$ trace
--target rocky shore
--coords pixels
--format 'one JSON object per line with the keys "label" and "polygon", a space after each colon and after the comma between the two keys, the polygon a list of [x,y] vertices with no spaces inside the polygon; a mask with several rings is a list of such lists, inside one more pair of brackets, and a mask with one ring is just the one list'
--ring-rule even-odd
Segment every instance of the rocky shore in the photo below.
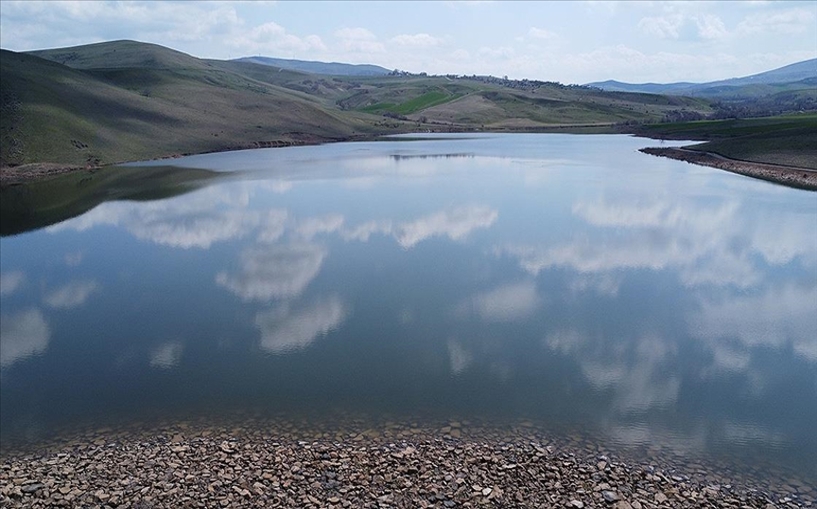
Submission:
{"label": "rocky shore", "polygon": [[524,507],[644,509],[663,508],[788,508],[813,507],[817,501],[816,489],[803,480],[793,478],[764,485],[738,482],[697,463],[682,465],[664,463],[660,457],[645,463],[628,461],[581,437],[556,439],[545,435],[528,423],[498,427],[477,426],[467,421],[442,422],[440,427],[387,423],[375,427],[315,429],[306,422],[274,422],[254,421],[240,426],[184,423],[141,430],[101,430],[29,449],[5,450],[0,456],[0,507],[21,508],[69,507],[150,509],[154,508],[301,507],[324,508],[391,508]]}
{"label": "rocky shore", "polygon": [[700,165],[712,167],[735,173],[773,182],[788,186],[811,190],[817,190],[817,171],[772,164],[735,160],[714,154],[681,148],[669,147],[647,147],[639,150],[643,153],[680,160]]}

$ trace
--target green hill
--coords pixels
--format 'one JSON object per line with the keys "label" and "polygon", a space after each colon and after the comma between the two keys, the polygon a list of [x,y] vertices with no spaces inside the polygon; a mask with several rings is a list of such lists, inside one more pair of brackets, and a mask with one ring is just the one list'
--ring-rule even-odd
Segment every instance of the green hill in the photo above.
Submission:
{"label": "green hill", "polygon": [[0,164],[9,166],[42,161],[77,165],[94,165],[221,150],[331,140],[419,130],[523,129],[546,130],[555,126],[602,125],[631,121],[654,121],[676,111],[704,113],[711,111],[707,102],[690,98],[603,92],[595,89],[540,82],[503,80],[491,77],[435,76],[328,76],[304,73],[251,62],[204,60],[161,46],[131,41],[115,41],[75,47],[22,53],[0,50],[0,81],[2,85],[2,114],[0,118]]}
{"label": "green hill", "polygon": [[336,139],[374,131],[373,122],[325,108],[320,100],[165,48],[147,44],[145,54],[140,53],[141,44],[128,41],[36,53],[70,63],[71,67],[32,55],[0,50],[0,81],[2,85],[1,158],[4,165],[37,162],[58,162],[68,164],[100,164],[302,140]]}

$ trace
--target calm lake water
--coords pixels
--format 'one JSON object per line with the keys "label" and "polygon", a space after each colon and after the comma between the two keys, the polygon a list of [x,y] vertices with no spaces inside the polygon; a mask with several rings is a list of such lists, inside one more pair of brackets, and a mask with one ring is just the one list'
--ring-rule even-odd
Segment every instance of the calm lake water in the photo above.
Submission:
{"label": "calm lake water", "polygon": [[185,170],[161,168],[167,161],[71,178],[61,188],[4,195],[1,277],[0,423],[3,442],[46,439],[64,427],[188,416],[223,416],[248,410],[325,417],[338,413],[438,418],[529,419],[546,429],[583,429],[621,447],[651,445],[714,458],[761,458],[817,476],[817,194],[636,152],[659,142],[622,136],[522,135],[484,134],[234,152],[189,157],[172,161]]}

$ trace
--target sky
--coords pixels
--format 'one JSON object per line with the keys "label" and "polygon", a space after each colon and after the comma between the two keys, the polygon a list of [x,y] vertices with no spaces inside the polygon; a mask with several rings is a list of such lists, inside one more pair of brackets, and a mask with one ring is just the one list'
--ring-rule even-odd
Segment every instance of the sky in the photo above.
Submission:
{"label": "sky", "polygon": [[128,38],[162,45],[202,58],[228,59],[254,55],[330,62],[367,63],[416,73],[493,75],[581,84],[609,79],[631,82],[702,82],[749,75],[817,57],[817,1],[696,1],[672,2],[644,1],[463,1],[364,2],[248,1],[240,2],[148,1],[0,1],[0,48],[16,51],[62,47]]}

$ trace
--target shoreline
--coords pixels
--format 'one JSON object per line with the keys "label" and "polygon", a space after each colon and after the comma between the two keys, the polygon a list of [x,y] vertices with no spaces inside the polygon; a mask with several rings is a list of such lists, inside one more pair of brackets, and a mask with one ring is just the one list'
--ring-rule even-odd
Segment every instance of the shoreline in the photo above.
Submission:
{"label": "shoreline", "polygon": [[795,188],[817,191],[817,171],[804,168],[732,159],[717,154],[676,147],[648,147],[639,149],[641,153],[683,161],[693,164],[710,167]]}
{"label": "shoreline", "polygon": [[272,420],[248,418],[240,422],[177,422],[140,429],[90,431],[33,449],[8,450],[0,454],[0,507],[125,507],[147,509],[170,507],[544,507],[638,509],[689,507],[748,507],[752,508],[815,507],[817,492],[805,479],[770,480],[766,485],[747,483],[691,458],[686,465],[675,464],[658,450],[646,461],[633,461],[607,449],[603,444],[580,435],[556,436],[538,430],[527,420],[500,426],[486,426],[463,420],[429,424],[385,422],[375,425],[358,420],[341,426],[316,426],[306,420]]}

